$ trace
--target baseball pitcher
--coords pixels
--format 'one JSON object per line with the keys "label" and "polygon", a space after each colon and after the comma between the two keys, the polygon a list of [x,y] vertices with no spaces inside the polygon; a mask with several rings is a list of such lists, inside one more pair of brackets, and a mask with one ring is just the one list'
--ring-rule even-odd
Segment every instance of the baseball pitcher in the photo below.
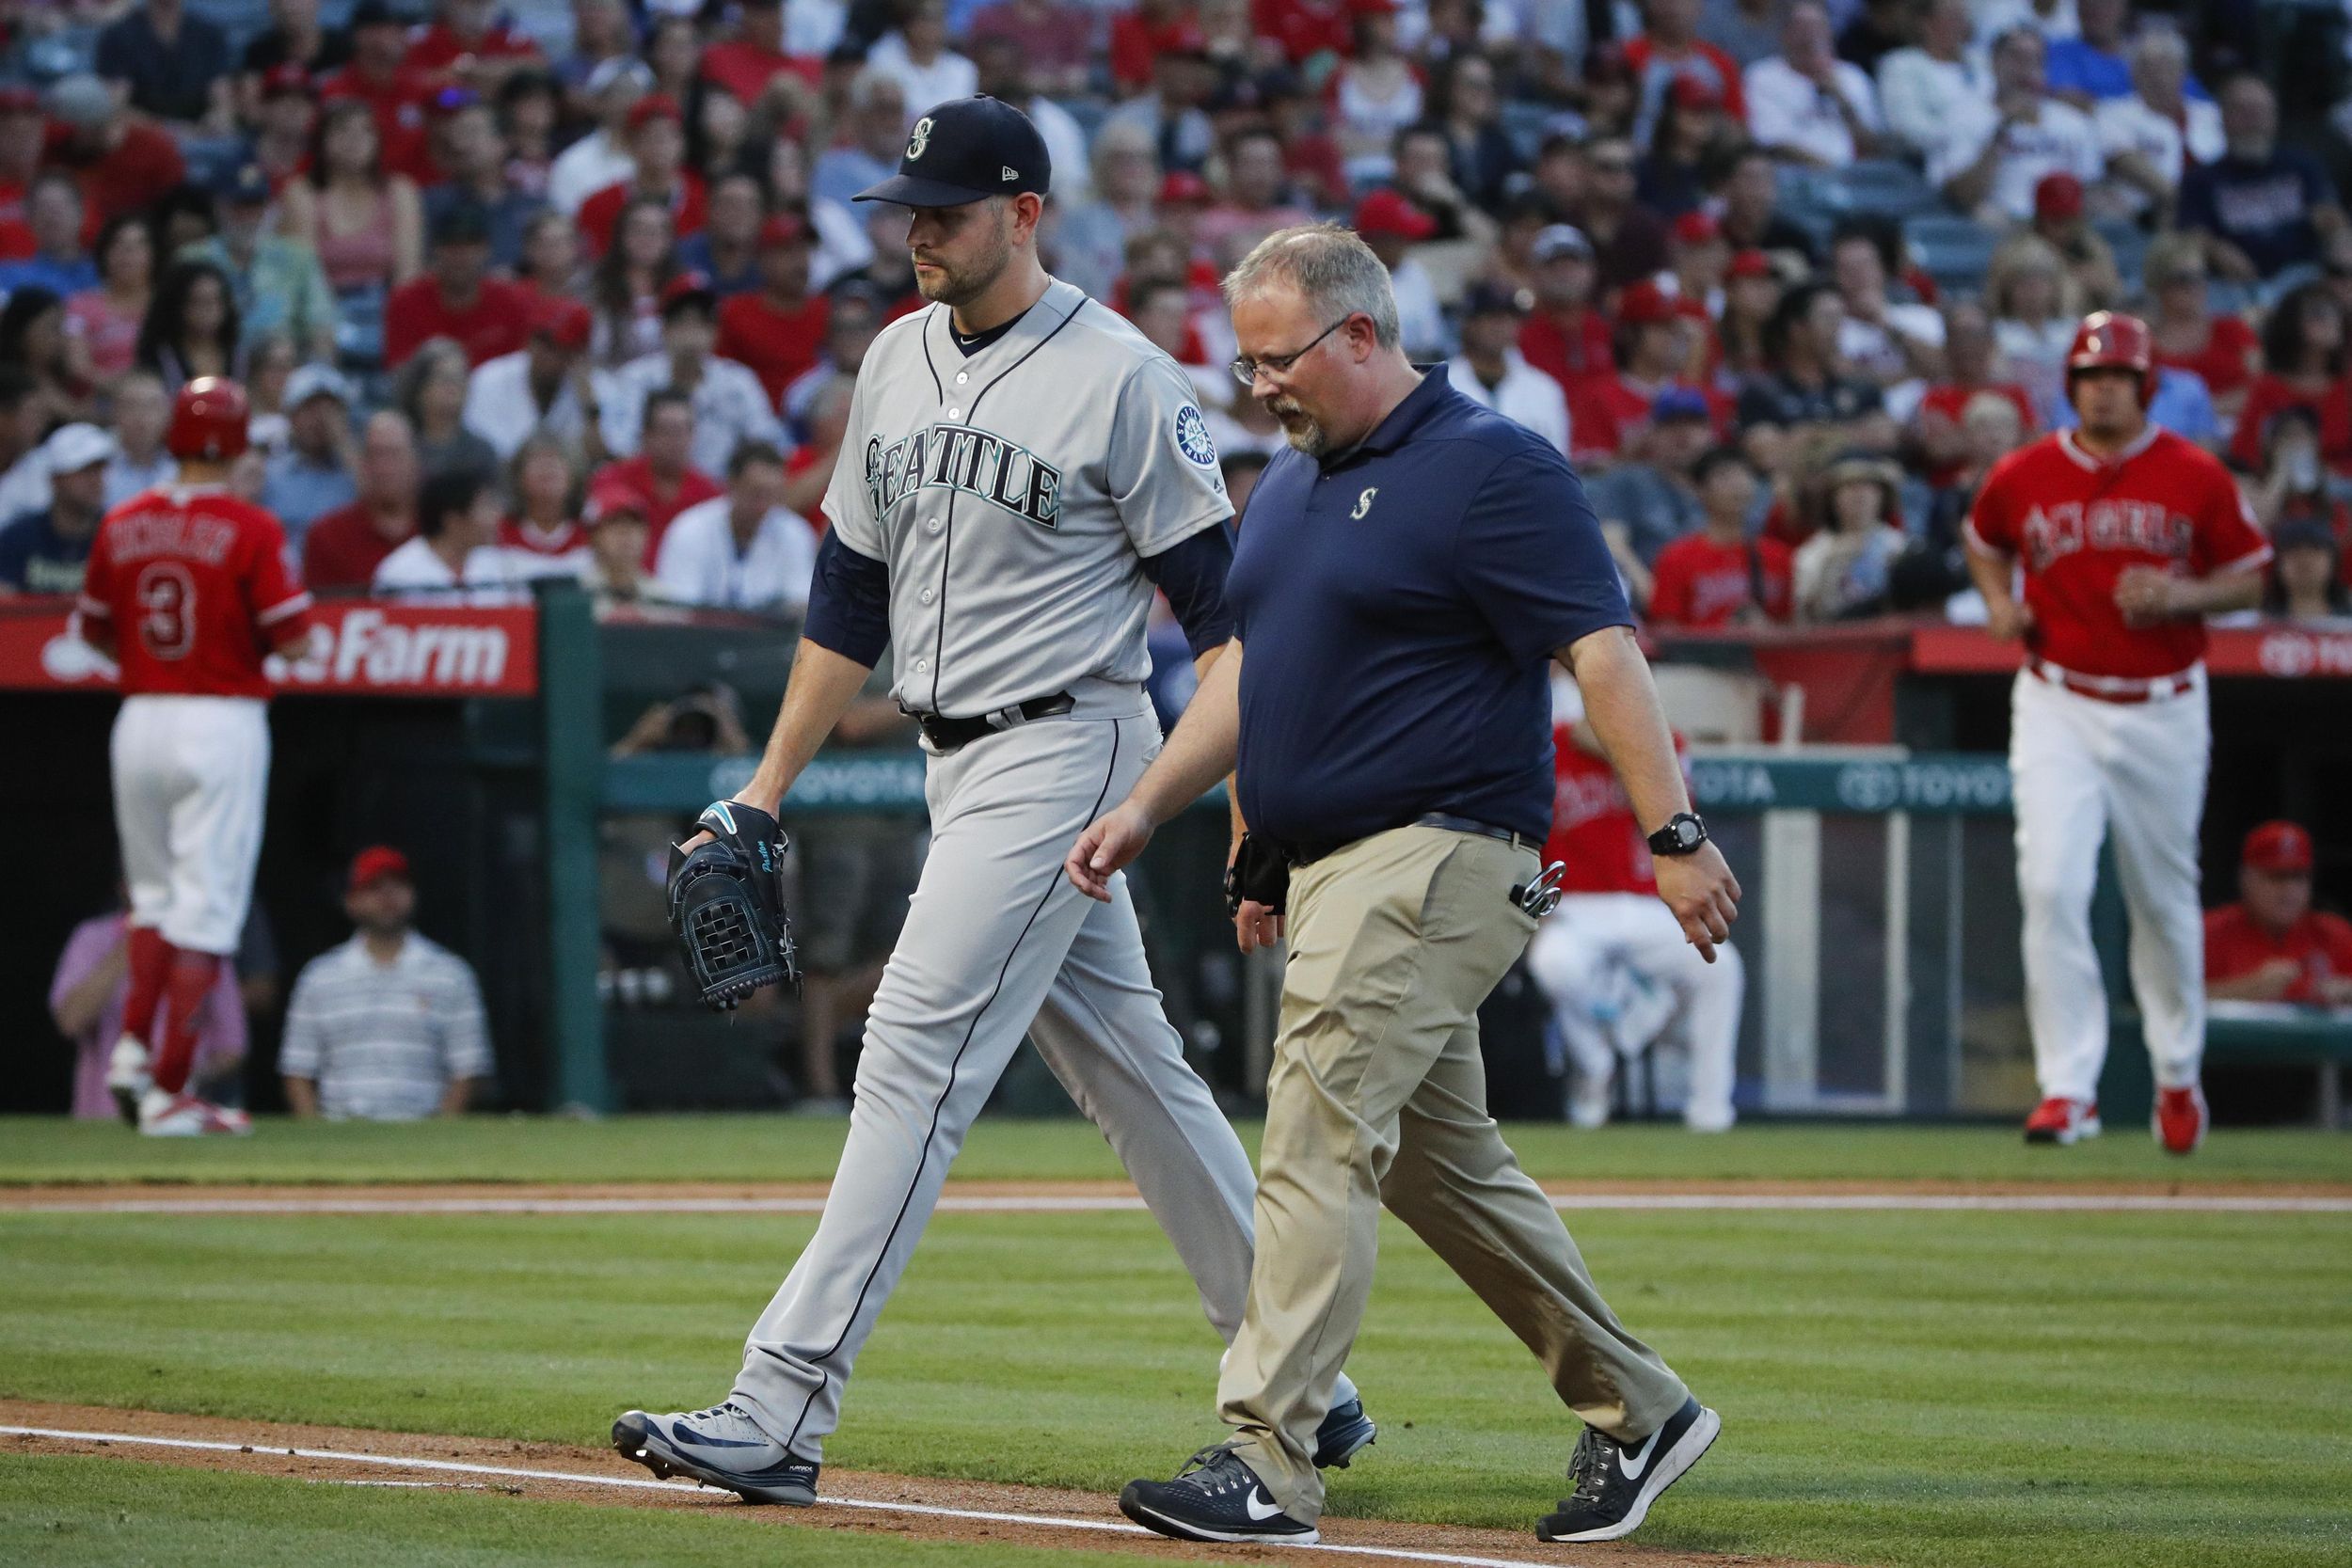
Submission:
{"label": "baseball pitcher", "polygon": [[188,1135],[249,1132],[244,1113],[215,1106],[186,1092],[196,1044],[196,1016],[245,925],[261,841],[269,755],[263,657],[273,650],[294,654],[309,641],[310,597],[286,566],[284,531],[273,515],[225,491],[230,467],[247,447],[248,401],[235,382],[207,377],[189,382],[177,396],[167,436],[167,451],[182,463],[179,482],[136,495],[105,515],[93,545],[77,616],[83,638],[119,662],[123,699],[111,737],[112,784],[122,864],[130,895],[128,994],[107,1084],[146,1134]]}
{"label": "baseball pitcher", "polygon": [[[2200,1078],[2205,1022],[2198,841],[2210,754],[2204,616],[2256,605],[2270,549],[2226,469],[2203,450],[2147,421],[2155,381],[2150,328],[2132,316],[2099,311],[2081,323],[2067,359],[2067,390],[2081,428],[2043,437],[1999,462],[1979,490],[1966,530],[1970,572],[1986,601],[1992,635],[2024,642],[2027,658],[2013,686],[2010,750],[2028,1024],[2042,1100],[2025,1125],[2027,1141],[2070,1144],[2101,1132],[2095,1094],[2107,1046],[2107,1007],[2089,920],[2101,841],[2110,839],[2131,926],[2129,969],[2159,1092],[2153,1129],[2165,1148],[2185,1155],[2199,1147],[2207,1122]],[[2012,569],[2024,577],[2023,601],[2011,595]]]}
{"label": "baseball pitcher", "polygon": [[[1077,832],[1133,784],[1162,741],[1144,692],[1146,618],[1155,585],[1167,594],[1205,669],[1232,631],[1222,599],[1230,509],[1214,448],[1184,372],[1113,312],[1042,271],[1034,245],[1050,168],[1043,142],[1025,115],[983,96],[942,104],[915,122],[898,176],[860,195],[912,209],[909,242],[926,309],[888,326],[866,357],[825,508],[829,520],[801,646],[765,758],[736,803],[771,816],[887,647],[895,654],[895,698],[922,723],[932,837],[928,860],[869,1013],[848,1138],[818,1230],[750,1335],[741,1371],[725,1402],[696,1414],[626,1413],[612,1429],[617,1449],[660,1474],[682,1473],[759,1501],[808,1505],[852,1363],[914,1250],[965,1133],[1025,1034],[1114,1148],[1197,1283],[1207,1316],[1229,1342],[1239,1325],[1251,1271],[1254,1174],[1162,1012],[1126,888],[1095,905],[1061,877],[1061,859]],[[1320,1432],[1318,1464],[1343,1464],[1375,1435],[1352,1387],[1342,1387]]]}

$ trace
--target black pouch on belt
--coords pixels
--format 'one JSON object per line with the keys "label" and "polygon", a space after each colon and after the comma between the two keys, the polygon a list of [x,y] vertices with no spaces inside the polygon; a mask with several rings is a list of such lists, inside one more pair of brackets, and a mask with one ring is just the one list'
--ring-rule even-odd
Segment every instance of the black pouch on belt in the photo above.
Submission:
{"label": "black pouch on belt", "polygon": [[1273,913],[1283,912],[1291,869],[1289,861],[1271,842],[1252,833],[1245,833],[1226,876],[1225,887],[1230,913],[1237,914],[1243,901],[1254,901],[1263,906]]}

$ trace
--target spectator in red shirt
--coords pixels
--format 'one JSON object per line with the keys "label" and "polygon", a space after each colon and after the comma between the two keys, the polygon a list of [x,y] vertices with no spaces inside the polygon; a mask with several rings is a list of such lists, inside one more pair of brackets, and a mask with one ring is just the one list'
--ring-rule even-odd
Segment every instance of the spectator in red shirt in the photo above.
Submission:
{"label": "spectator in red shirt", "polygon": [[1614,375],[1612,323],[1594,306],[1597,278],[1593,247],[1581,231],[1566,224],[1554,224],[1538,232],[1531,248],[1536,306],[1520,329],[1519,347],[1528,363],[1556,378],[1572,402],[1587,381]]}
{"label": "spectator in red shirt", "polygon": [[1759,479],[1748,458],[1734,447],[1715,447],[1701,457],[1692,474],[1704,513],[1701,530],[1666,544],[1654,559],[1647,615],[1654,625],[1699,629],[1788,620],[1790,610],[1792,559],[1788,546],[1776,539],[1750,536],[1747,526],[1759,494]]}
{"label": "spectator in red shirt", "polygon": [[530,296],[517,285],[489,277],[490,242],[486,216],[476,204],[460,204],[447,210],[434,228],[427,273],[394,291],[386,304],[383,361],[388,369],[403,365],[427,339],[449,338],[465,350],[470,366],[519,350],[526,341],[532,313]]}
{"label": "spectator in red shirt", "polygon": [[999,38],[1018,46],[1032,89],[1055,98],[1084,94],[1089,83],[1093,14],[1087,8],[1056,4],[1054,0],[995,0],[974,13],[968,27],[968,41],[975,45]]}
{"label": "spectator in red shirt", "polygon": [[56,122],[46,133],[43,162],[72,171],[82,188],[85,209],[85,244],[94,240],[99,228],[111,217],[140,212],[180,184],[185,177],[185,165],[176,139],[154,124],[131,119],[118,104],[111,89],[95,75],[78,74],[60,79],[49,90],[49,109]]}
{"label": "spectator in red shirt", "polygon": [[463,87],[485,96],[493,95],[513,71],[539,61],[539,51],[530,37],[507,26],[499,17],[496,0],[441,0],[436,21],[417,35],[406,50],[403,66],[430,87]]}
{"label": "spectator in red shirt", "polygon": [[1359,14],[1393,14],[1391,0],[1252,0],[1252,18],[1254,34],[1276,43],[1292,65],[1302,66],[1318,55],[1347,56],[1354,43],[1353,23]]}
{"label": "spectator in red shirt", "polygon": [[1640,78],[1644,121],[1654,117],[1675,80],[1689,80],[1712,90],[1731,118],[1744,125],[1747,116],[1740,66],[1727,53],[1697,36],[1703,0],[1647,0],[1644,8],[1648,29],[1625,43],[1625,57]]}
{"label": "spectator in red shirt", "polygon": [[2253,329],[2238,315],[2210,311],[2208,296],[2209,271],[2202,244],[2195,235],[2176,233],[2159,237],[2150,245],[2142,267],[2145,291],[2153,308],[2147,312],[2158,366],[2192,372],[2205,380],[2217,414],[2226,421],[2236,417],[2261,364],[2260,343]]}
{"label": "spectator in red shirt", "polygon": [[1946,307],[1943,354],[1947,374],[1925,391],[1915,418],[1915,433],[1926,460],[1929,485],[1939,490],[1950,488],[1968,463],[1967,446],[1962,427],[1966,407],[1978,393],[1990,391],[2014,404],[2024,431],[2033,431],[2036,423],[2031,395],[2015,382],[1994,377],[1996,348],[1990,319],[1981,306],[1973,301],[1959,301]]}
{"label": "spectator in red shirt", "polygon": [[611,243],[613,228],[624,207],[638,199],[660,202],[672,215],[674,235],[681,238],[701,230],[705,214],[705,197],[702,180],[683,166],[686,148],[681,111],[676,101],[666,94],[653,93],[640,99],[628,112],[629,149],[637,166],[633,178],[608,186],[589,197],[579,212],[579,223],[590,255],[601,255]]}
{"label": "spectator in red shirt", "polygon": [[814,365],[821,353],[829,314],[828,301],[809,290],[812,234],[804,218],[787,211],[770,216],[760,230],[757,258],[762,288],[723,300],[719,309],[716,355],[746,365],[758,376],[771,404],[778,404],[790,382]]}
{"label": "spectator in red shirt", "polygon": [[2257,472],[2269,422],[2287,408],[2307,408],[2319,426],[2321,459],[2338,475],[2352,475],[2352,382],[2347,382],[2348,337],[2344,309],[2327,283],[2315,280],[2289,292],[2274,308],[2261,333],[2265,369],[2249,387],[2232,441],[2229,457],[2241,470]]}
{"label": "spectator in red shirt", "polygon": [[791,83],[800,83],[813,89],[821,82],[822,61],[790,55],[785,48],[783,0],[746,0],[740,7],[736,37],[712,43],[703,53],[700,70],[704,79],[724,89],[746,107],[758,106],[780,77],[788,78],[787,87],[776,95],[778,109],[792,103]]}
{"label": "spectator in red shirt", "polygon": [[353,55],[346,65],[318,80],[319,98],[326,103],[348,99],[367,103],[374,118],[381,142],[384,167],[416,180],[427,176],[423,108],[433,86],[405,68],[408,36],[406,25],[382,0],[359,0],[349,24]]}
{"label": "spectator in red shirt", "polygon": [[2249,832],[2242,847],[2238,902],[2205,913],[2205,990],[2212,1000],[2280,1002],[2339,1007],[2352,1006],[2352,921],[2312,909],[2313,853],[2309,832],[2296,822],[2273,819]]}
{"label": "spectator in red shirt", "polygon": [[1155,60],[1194,26],[1186,0],[1141,0],[1131,8],[1121,9],[1112,20],[1108,46],[1109,64],[1114,87],[1123,98],[1148,89],[1152,84]]}
{"label": "spectator in red shirt", "polygon": [[[1606,463],[1625,454],[1629,440],[1648,424],[1654,405],[1662,392],[1682,385],[1690,360],[1691,321],[1654,284],[1645,278],[1624,291],[1617,310],[1615,342],[1616,374],[1584,380],[1571,403],[1572,441],[1578,461],[1590,464]],[[1692,387],[1720,436],[1727,417],[1717,397]]]}
{"label": "spectator in red shirt", "polygon": [[370,417],[362,433],[356,501],[322,515],[312,525],[304,543],[303,578],[314,592],[364,591],[372,584],[378,564],[416,533],[421,468],[412,428],[405,415],[387,409]]}
{"label": "spectator in red shirt", "polygon": [[685,392],[666,388],[648,393],[644,403],[640,451],[636,456],[606,464],[592,479],[592,494],[612,481],[645,499],[648,533],[643,559],[649,567],[655,560],[662,532],[682,510],[723,494],[723,484],[690,465],[695,428],[691,397]]}

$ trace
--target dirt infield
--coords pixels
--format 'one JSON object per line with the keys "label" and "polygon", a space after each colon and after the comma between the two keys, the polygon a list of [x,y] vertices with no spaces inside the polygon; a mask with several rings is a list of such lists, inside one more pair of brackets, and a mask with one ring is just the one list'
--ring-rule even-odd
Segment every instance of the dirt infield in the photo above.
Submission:
{"label": "dirt infield", "polygon": [[[745,1508],[727,1493],[660,1481],[612,1451],[542,1443],[364,1431],[0,1400],[0,1427],[40,1430],[0,1434],[0,1454],[80,1454],[199,1468],[296,1478],[317,1483],[411,1485],[608,1506],[680,1510]],[[1207,1547],[1166,1540],[1130,1526],[1104,1494],[827,1469],[818,1508],[749,1510],[774,1523],[917,1539],[1005,1544],[1195,1560],[1277,1559],[1293,1562],[1318,1548]],[[1581,1564],[1615,1564],[1629,1568],[1813,1568],[1786,1559],[1677,1552],[1631,1544],[1549,1546],[1524,1532],[1327,1517],[1322,1533],[1335,1555],[1482,1568],[1566,1568]],[[1531,1497],[1531,1515],[1549,1500]]]}
{"label": "dirt infield", "polygon": [[[61,1212],[246,1213],[816,1212],[827,1194],[825,1182],[565,1183],[497,1182],[270,1184],[135,1181],[0,1185],[0,1211]],[[1563,1209],[1984,1209],[2168,1210],[2217,1212],[2331,1212],[2352,1207],[2352,1182],[2257,1182],[2212,1184],[2091,1180],[2054,1183],[1925,1180],[1659,1180],[1546,1181],[1544,1188]],[[1122,1181],[950,1181],[940,1204],[944,1212],[1080,1212],[1141,1208],[1136,1190]]]}

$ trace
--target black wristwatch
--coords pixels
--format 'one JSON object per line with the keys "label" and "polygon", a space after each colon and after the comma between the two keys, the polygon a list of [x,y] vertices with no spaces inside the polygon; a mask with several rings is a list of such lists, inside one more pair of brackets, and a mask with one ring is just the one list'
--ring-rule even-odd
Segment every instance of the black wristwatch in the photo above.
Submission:
{"label": "black wristwatch", "polygon": [[1683,812],[1674,816],[1655,832],[1647,836],[1646,842],[1653,855],[1674,857],[1691,854],[1708,840],[1708,835],[1704,823],[1694,813]]}

